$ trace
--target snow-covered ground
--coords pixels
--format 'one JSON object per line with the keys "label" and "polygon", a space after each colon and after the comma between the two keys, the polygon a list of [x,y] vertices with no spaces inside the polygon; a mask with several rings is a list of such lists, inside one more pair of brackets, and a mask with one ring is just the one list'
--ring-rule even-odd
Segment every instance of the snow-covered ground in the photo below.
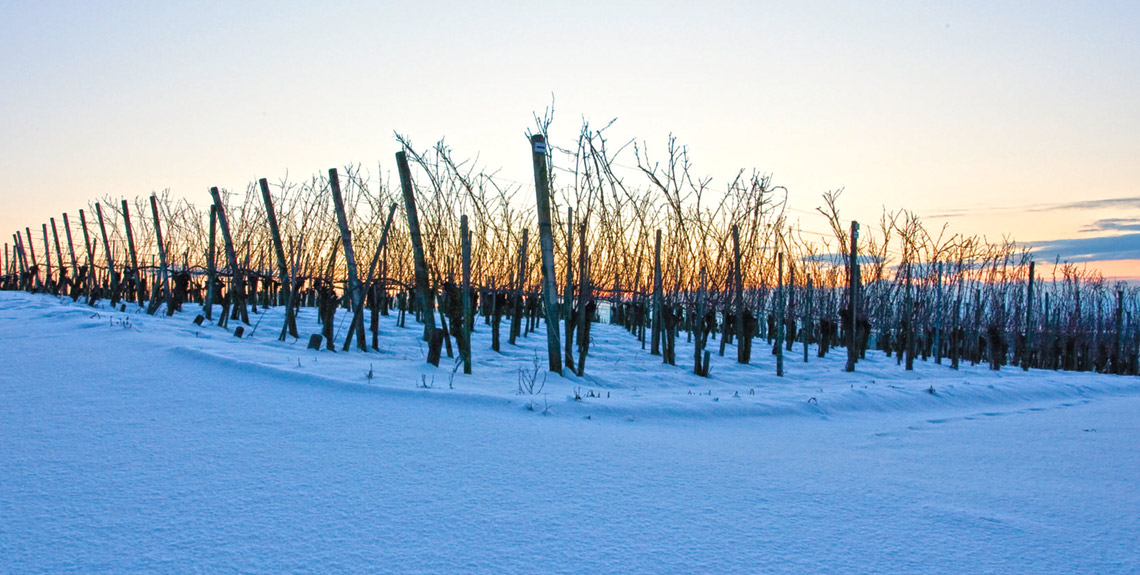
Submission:
{"label": "snow-covered ground", "polygon": [[679,366],[664,366],[618,327],[596,325],[586,378],[550,376],[539,395],[518,395],[518,369],[546,363],[542,330],[495,355],[489,348],[489,330],[478,324],[473,376],[425,365],[417,326],[399,330],[383,317],[380,353],[334,353],[304,349],[316,319],[305,309],[301,341],[278,342],[279,310],[265,313],[252,338],[238,339],[217,326],[193,326],[194,309],[170,318],[92,308],[52,297],[4,292],[0,302],[0,572],[114,572],[680,573],[765,572],[1134,573],[1140,566],[1140,379],[1108,376],[945,366],[922,363],[910,374],[875,352],[852,374],[842,373],[843,351],[803,365],[801,348],[787,358],[787,378],[775,378],[774,360],[758,342],[750,367],[714,355],[711,379],[691,375],[691,347],[678,345]]}

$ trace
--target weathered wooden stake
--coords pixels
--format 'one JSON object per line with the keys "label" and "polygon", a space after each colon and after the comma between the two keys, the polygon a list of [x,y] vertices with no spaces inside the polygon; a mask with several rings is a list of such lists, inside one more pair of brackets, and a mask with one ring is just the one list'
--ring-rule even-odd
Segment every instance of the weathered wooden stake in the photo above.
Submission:
{"label": "weathered wooden stake", "polygon": [[429,274],[424,252],[417,212],[413,185],[411,179],[410,171],[404,150],[396,153],[396,160],[403,193],[414,257],[415,287],[416,295],[423,318],[424,328],[423,340],[430,342],[435,329],[434,308],[434,298],[430,291]]}
{"label": "weathered wooden stake", "polygon": [[137,304],[141,307],[146,298],[144,282],[142,280],[142,275],[138,265],[137,256],[133,235],[129,212],[129,208],[127,200],[123,198],[122,203],[125,229],[128,242],[128,247],[132,265],[132,269],[136,279],[136,293],[133,295]]}
{"label": "weathered wooden stake", "polygon": [[208,247],[206,252],[207,272],[206,290],[203,305],[205,318],[212,321],[212,307],[215,295],[215,285],[217,280],[216,255],[217,205],[211,205],[209,215]]}
{"label": "weathered wooden stake", "polygon": [[1035,262],[1030,260],[1029,273],[1027,287],[1025,328],[1025,334],[1022,355],[1022,369],[1027,372],[1030,367],[1033,345],[1033,308],[1034,290]]}
{"label": "weathered wooden stake", "polygon": [[171,301],[170,279],[165,246],[163,240],[156,196],[152,194],[150,198],[158,251],[159,261],[159,274],[158,281],[162,285],[160,298],[153,298],[148,308],[148,313],[153,315],[161,304],[165,300],[167,307],[166,313],[169,317],[175,313]]}
{"label": "weathered wooden stake", "polygon": [[73,280],[78,277],[78,268],[70,226],[69,222],[69,218],[67,214],[63,212],[62,217],[65,230],[65,235],[69,252],[72,275]]}
{"label": "weathered wooden stake", "polygon": [[801,329],[803,336],[803,359],[804,363],[808,363],[809,359],[809,342],[812,337],[814,329],[813,322],[813,303],[814,297],[813,278],[809,275],[807,279],[806,289],[807,291],[803,317],[803,325]]}
{"label": "weathered wooden stake", "polygon": [[857,333],[859,285],[857,268],[858,264],[857,244],[859,227],[858,222],[852,220],[851,225],[850,239],[849,266],[848,306],[850,317],[848,338],[847,361],[845,368],[846,372],[854,372],[859,353],[858,348],[858,337]]}
{"label": "weathered wooden stake", "polygon": [[565,277],[562,306],[562,318],[565,323],[564,357],[567,368],[573,372],[575,368],[575,363],[572,352],[574,333],[571,317],[573,310],[573,208],[567,207],[567,231]]}
{"label": "weathered wooden stake", "polygon": [[285,319],[278,340],[284,342],[289,334],[295,338],[299,337],[296,324],[295,313],[292,303],[292,283],[289,273],[282,240],[267,179],[261,177],[259,184],[270,230],[276,258],[280,288],[280,297],[285,307]]}
{"label": "weathered wooden stake", "polygon": [[734,291],[734,304],[736,309],[735,334],[737,345],[737,362],[745,364],[750,363],[750,356],[751,334],[745,332],[745,309],[743,292],[742,259],[739,238],[739,232],[737,224],[732,226],[733,253],[733,272],[735,283],[733,287]]}
{"label": "weathered wooden stake", "polygon": [[217,187],[210,187],[210,193],[214,201],[218,226],[222,234],[223,242],[228,264],[231,269],[234,285],[231,289],[229,300],[243,322],[249,324],[248,316],[246,310],[246,290],[244,274],[239,265],[220,192]]}
{"label": "weathered wooden stake", "polygon": [[587,250],[587,222],[583,221],[579,228],[580,243],[579,248],[579,298],[578,307],[579,311],[578,326],[578,360],[577,375],[580,377],[584,375],[584,369],[589,347],[590,317],[587,309],[592,296],[592,286],[590,278],[589,261]]}
{"label": "weathered wooden stake", "polygon": [[785,291],[783,283],[784,257],[784,253],[778,253],[777,256],[777,313],[775,350],[776,352],[776,375],[783,378],[784,372],[784,351],[783,346],[785,335],[785,325],[784,318],[786,314],[786,310]]}
{"label": "weathered wooden stake", "polygon": [[44,247],[45,271],[45,279],[50,281],[52,276],[51,245],[48,237],[46,224],[41,224],[42,228]]}
{"label": "weathered wooden stake", "polygon": [[[364,294],[361,288],[355,256],[339,181],[338,173],[336,167],[328,170],[332,197],[344,248],[348,277],[348,292],[354,312],[363,308]],[[355,324],[355,330],[350,329],[350,336],[355,333],[358,348],[361,352],[368,350],[363,321],[361,321]],[[343,350],[347,351],[349,347],[349,342],[347,339]]]}
{"label": "weathered wooden stake", "polygon": [[904,352],[906,364],[905,370],[909,371],[913,370],[913,365],[915,353],[914,320],[912,286],[912,265],[908,258],[906,265],[905,288],[905,350]]}
{"label": "weathered wooden stake", "polygon": [[536,191],[537,212],[543,268],[544,292],[544,299],[548,345],[549,369],[562,375],[561,347],[560,342],[558,310],[558,296],[555,269],[553,235],[551,225],[549,200],[550,194],[546,160],[547,146],[544,136],[536,134],[531,137],[532,156]]}
{"label": "weathered wooden stake", "polygon": [[96,211],[103,243],[103,247],[107,268],[107,272],[110,278],[111,303],[113,307],[118,304],[119,294],[118,276],[115,272],[114,259],[107,233],[103,214],[100,203],[96,203]]}
{"label": "weathered wooden stake", "polygon": [[934,337],[935,359],[935,363],[941,365],[943,356],[942,351],[942,342],[944,327],[944,322],[942,278],[943,273],[942,266],[942,262],[934,262],[936,274],[936,323]]}
{"label": "weathered wooden stake", "polygon": [[695,340],[694,359],[694,374],[701,376],[707,376],[707,363],[702,362],[703,357],[708,358],[708,353],[704,351],[707,340],[707,332],[705,328],[706,301],[707,285],[707,275],[705,267],[702,266],[700,272],[700,286],[697,298],[697,309],[696,328],[697,332]]}
{"label": "weathered wooden stake", "polygon": [[464,341],[460,349],[462,357],[464,374],[471,374],[471,340],[472,318],[472,306],[470,288],[471,256],[471,240],[468,225],[468,218],[465,214],[461,216],[460,231],[462,246],[462,317],[461,336]]}
{"label": "weathered wooden stake", "polygon": [[518,273],[516,280],[515,291],[515,299],[512,314],[509,342],[512,346],[516,344],[516,339],[520,334],[522,329],[523,301],[523,296],[526,277],[526,256],[528,240],[528,229],[522,229],[522,239],[519,252]]}
{"label": "weathered wooden stake", "polygon": [[661,355],[661,338],[664,325],[662,314],[663,310],[663,295],[661,259],[662,230],[658,229],[655,236],[654,268],[652,313],[650,353],[654,355]]}

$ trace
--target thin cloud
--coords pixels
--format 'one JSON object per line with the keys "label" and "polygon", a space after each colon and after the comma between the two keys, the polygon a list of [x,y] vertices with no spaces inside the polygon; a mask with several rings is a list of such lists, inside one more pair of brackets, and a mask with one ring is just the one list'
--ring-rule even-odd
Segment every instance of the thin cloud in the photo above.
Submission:
{"label": "thin cloud", "polygon": [[1074,263],[1102,261],[1129,260],[1140,259],[1140,232],[1120,235],[1104,237],[1063,239],[1041,242],[1034,242],[1033,254],[1036,258],[1044,260],[1051,260],[1059,257],[1063,261]]}
{"label": "thin cloud", "polygon": [[940,213],[934,214],[930,217],[947,219],[972,215],[980,213],[1031,212],[1035,213],[1057,211],[1071,211],[1109,209],[1140,209],[1140,196],[1112,198],[1055,204],[1049,204],[1029,206],[1003,207],[987,207],[950,209]]}
{"label": "thin cloud", "polygon": [[1081,231],[1087,233],[1104,232],[1108,231],[1113,232],[1140,232],[1140,218],[1109,218],[1097,220],[1083,228]]}

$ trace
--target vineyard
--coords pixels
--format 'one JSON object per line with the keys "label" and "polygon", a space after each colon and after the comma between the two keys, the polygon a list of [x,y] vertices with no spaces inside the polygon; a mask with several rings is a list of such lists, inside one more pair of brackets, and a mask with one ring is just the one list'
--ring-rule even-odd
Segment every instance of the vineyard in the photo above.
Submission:
{"label": "vineyard", "polygon": [[[375,172],[353,165],[298,181],[261,179],[242,190],[211,188],[208,210],[167,191],[132,200],[106,198],[14,233],[4,249],[2,289],[54,294],[87,303],[171,315],[189,302],[203,306],[196,323],[211,322],[242,336],[267,308],[284,308],[278,338],[308,338],[310,348],[361,353],[376,352],[381,316],[395,316],[396,325],[421,324],[429,364],[456,355],[470,374],[473,355],[496,353],[544,325],[549,371],[582,375],[590,370],[591,326],[603,321],[626,329],[632,353],[648,353],[707,378],[712,353],[752,364],[754,346],[776,357],[777,376],[791,360],[806,362],[842,352],[849,372],[871,353],[885,354],[909,371],[918,359],[957,369],[961,364],[1138,375],[1140,288],[1110,281],[1083,266],[1035,261],[1031,250],[1016,243],[929,229],[913,212],[884,210],[879,222],[848,222],[840,212],[841,190],[822,195],[814,216],[829,232],[807,230],[788,206],[788,191],[761,171],[740,171],[723,186],[696,175],[687,149],[671,138],[659,153],[634,142],[614,148],[602,130],[583,124],[576,140],[559,147],[548,141],[550,116],[538,119],[530,137],[534,185],[510,181],[455,154],[443,141],[424,150],[399,134],[394,173],[382,163]],[[303,308],[316,311],[320,334],[299,333],[296,318]],[[490,345],[473,349],[471,332],[488,329]],[[339,309],[352,315],[346,327],[333,321]]]}

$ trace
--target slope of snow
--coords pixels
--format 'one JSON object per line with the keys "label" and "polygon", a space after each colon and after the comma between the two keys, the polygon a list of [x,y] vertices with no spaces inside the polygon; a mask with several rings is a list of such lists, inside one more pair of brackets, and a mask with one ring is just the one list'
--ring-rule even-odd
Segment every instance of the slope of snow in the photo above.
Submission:
{"label": "slope of snow", "polygon": [[[541,330],[496,358],[485,327],[476,335],[474,376],[424,365],[414,330],[383,325],[380,353],[329,353],[304,349],[304,342],[276,342],[280,317],[269,311],[251,339],[238,339],[216,326],[196,327],[190,311],[168,318],[90,308],[49,297],[0,292],[0,561],[0,572],[195,572],[610,573],[718,572],[1127,573],[1140,571],[1140,447],[1140,393],[1135,378],[945,367],[925,363],[909,374],[878,356],[846,375],[839,357],[788,364],[788,378],[775,378],[772,357],[753,351],[759,365],[745,366],[715,356],[711,379],[694,377],[686,367],[663,366],[620,329],[598,325],[585,379],[549,377],[543,395],[518,396],[517,369],[545,355]],[[574,402],[575,387],[604,396]],[[304,316],[303,334],[316,331],[311,314]]]}

